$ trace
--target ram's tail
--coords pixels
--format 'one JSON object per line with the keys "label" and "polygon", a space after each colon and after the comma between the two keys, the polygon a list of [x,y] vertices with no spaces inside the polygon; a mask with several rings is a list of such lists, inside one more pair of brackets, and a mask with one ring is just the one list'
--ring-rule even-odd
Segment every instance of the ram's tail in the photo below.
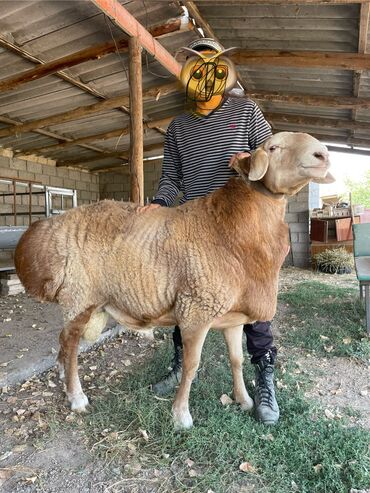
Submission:
{"label": "ram's tail", "polygon": [[15,265],[17,274],[27,292],[32,296],[41,301],[56,301],[56,296],[62,284],[64,278],[65,264],[65,255],[58,250],[55,238],[57,234],[57,230],[52,219],[48,219],[34,222],[22,236],[16,248],[15,255]]}

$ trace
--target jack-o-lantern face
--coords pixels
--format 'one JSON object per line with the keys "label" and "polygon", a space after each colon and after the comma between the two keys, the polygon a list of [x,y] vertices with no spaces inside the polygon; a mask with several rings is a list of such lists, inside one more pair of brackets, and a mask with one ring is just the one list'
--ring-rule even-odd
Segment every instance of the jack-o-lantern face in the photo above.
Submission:
{"label": "jack-o-lantern face", "polygon": [[193,54],[197,54],[188,59],[183,66],[180,76],[181,82],[186,92],[188,99],[195,101],[209,101],[214,95],[223,95],[225,91],[229,90],[234,86],[237,79],[236,69],[232,61],[226,57],[221,55],[225,52],[210,53],[200,53],[187,49]]}

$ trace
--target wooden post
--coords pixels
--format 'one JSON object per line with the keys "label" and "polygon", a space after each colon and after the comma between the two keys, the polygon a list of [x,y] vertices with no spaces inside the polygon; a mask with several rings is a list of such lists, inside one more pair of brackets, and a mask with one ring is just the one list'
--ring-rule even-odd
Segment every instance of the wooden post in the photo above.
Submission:
{"label": "wooden post", "polygon": [[142,86],[142,73],[141,46],[137,37],[131,37],[129,40],[129,77],[130,99],[130,156],[129,160],[130,164],[131,180],[131,200],[144,206],[144,181],[143,158],[143,109]]}

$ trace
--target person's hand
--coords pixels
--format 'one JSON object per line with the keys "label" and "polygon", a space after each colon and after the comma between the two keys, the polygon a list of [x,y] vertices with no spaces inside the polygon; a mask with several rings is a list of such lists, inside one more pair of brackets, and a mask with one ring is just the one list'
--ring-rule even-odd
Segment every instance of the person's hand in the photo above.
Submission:
{"label": "person's hand", "polygon": [[240,152],[238,153],[237,153],[232,156],[231,157],[229,163],[229,167],[234,167],[237,163],[239,161],[249,157],[251,153],[247,152]]}
{"label": "person's hand", "polygon": [[152,210],[154,210],[162,206],[159,204],[148,204],[148,205],[137,207],[139,208],[135,211],[138,213],[141,213],[146,212]]}

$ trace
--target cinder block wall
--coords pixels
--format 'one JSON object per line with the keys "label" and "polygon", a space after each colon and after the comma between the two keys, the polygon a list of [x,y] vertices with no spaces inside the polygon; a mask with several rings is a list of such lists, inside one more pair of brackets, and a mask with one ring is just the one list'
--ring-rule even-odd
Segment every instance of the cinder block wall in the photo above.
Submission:
{"label": "cinder block wall", "polygon": [[285,219],[289,226],[290,234],[291,250],[286,260],[285,265],[293,265],[299,267],[308,267],[310,264],[310,250],[309,227],[309,197],[310,195],[309,186],[307,186],[296,195],[289,198],[287,206]]}
{"label": "cinder block wall", "polygon": [[[99,179],[100,199],[111,199],[127,201],[130,200],[130,180],[128,170],[123,173],[116,173],[112,172],[108,173],[101,173]],[[161,175],[161,162],[150,162],[145,164],[144,181],[144,201],[148,200],[151,201],[157,190],[159,179]]]}
{"label": "cinder block wall", "polygon": [[[7,156],[0,156],[0,177],[36,181],[44,185],[73,189],[77,189],[78,199],[78,204],[90,203],[99,199],[99,175],[93,174],[72,169],[58,168],[53,164],[45,164],[29,160],[28,161]],[[14,187],[0,182],[0,213],[7,213],[7,215],[0,215],[0,225],[14,225],[13,206],[13,196],[3,197],[1,192],[11,193]],[[28,212],[29,197],[25,195],[17,197],[17,210],[20,212]],[[43,211],[45,204],[44,195],[33,195],[32,202],[36,211]],[[28,225],[28,215],[17,217],[17,225]],[[18,186],[17,191],[22,192],[27,192],[27,188]],[[33,220],[44,216],[41,213],[40,216],[35,216]]]}

